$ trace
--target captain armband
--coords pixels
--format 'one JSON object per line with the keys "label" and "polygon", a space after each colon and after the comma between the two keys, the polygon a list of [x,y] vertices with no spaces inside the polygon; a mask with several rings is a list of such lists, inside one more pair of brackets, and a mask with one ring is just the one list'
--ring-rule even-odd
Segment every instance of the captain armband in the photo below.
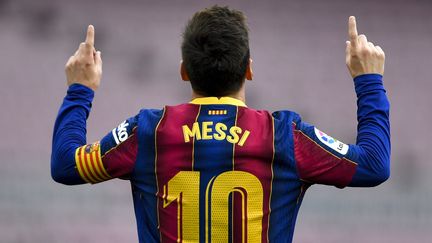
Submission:
{"label": "captain armband", "polygon": [[81,178],[88,183],[94,184],[97,183],[108,180],[113,178],[107,173],[102,162],[101,156],[100,143],[96,141],[95,143],[82,146],[77,149],[75,153],[75,159],[76,167],[78,171]]}

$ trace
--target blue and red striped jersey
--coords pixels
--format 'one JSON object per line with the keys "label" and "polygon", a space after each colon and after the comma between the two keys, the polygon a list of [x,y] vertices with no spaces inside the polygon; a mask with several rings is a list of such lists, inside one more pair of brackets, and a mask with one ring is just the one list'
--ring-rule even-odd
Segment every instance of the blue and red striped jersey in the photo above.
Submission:
{"label": "blue and red striped jersey", "polygon": [[139,238],[139,242],[292,242],[296,217],[306,189],[316,183],[336,186],[340,188],[347,186],[376,186],[389,177],[390,138],[389,127],[389,103],[385,94],[380,75],[363,75],[355,79],[356,90],[358,97],[358,135],[356,144],[347,145],[303,121],[297,113],[289,111],[270,112],[248,108],[242,101],[227,97],[218,98],[214,97],[196,98],[189,103],[172,106],[166,106],[162,109],[143,109],[137,115],[126,120],[116,127],[98,142],[85,145],[85,121],[88,116],[93,95],[92,91],[82,85],[74,85],[70,87],[56,122],[53,141],[52,173],[55,180],[67,184],[97,183],[114,178],[128,179],[131,183]]}

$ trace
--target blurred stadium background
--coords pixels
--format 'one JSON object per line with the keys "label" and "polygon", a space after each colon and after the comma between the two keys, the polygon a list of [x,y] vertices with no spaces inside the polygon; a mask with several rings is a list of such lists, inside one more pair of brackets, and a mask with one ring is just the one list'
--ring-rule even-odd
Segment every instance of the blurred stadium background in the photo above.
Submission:
{"label": "blurred stadium background", "polygon": [[87,24],[93,23],[96,28],[96,47],[101,50],[104,63],[104,75],[101,88],[97,93],[88,125],[88,142],[97,140],[124,119],[135,114],[142,107],[160,108],[164,104],[174,104],[188,101],[190,93],[189,85],[180,81],[178,73],[181,34],[184,24],[195,11],[215,3],[226,4],[244,11],[249,16],[251,52],[254,60],[255,81],[248,83],[248,106],[263,109],[289,109],[298,111],[305,120],[317,125],[321,129],[347,143],[354,143],[356,132],[356,107],[353,86],[344,63],[347,16],[357,15],[359,32],[366,33],[370,40],[383,47],[387,55],[385,83],[392,106],[392,178],[380,187],[369,189],[350,188],[341,190],[332,187],[314,186],[308,191],[298,218],[294,242],[314,243],[365,242],[432,242],[432,189],[430,149],[432,115],[431,108],[432,3],[427,0],[409,0],[266,1],[203,1],[181,0],[177,1],[53,0],[0,0],[0,108],[1,112],[0,167],[0,242],[137,242],[137,235],[129,182],[114,180],[100,185],[68,187],[52,182],[49,171],[51,132],[56,114],[66,90],[64,71],[64,63],[82,41]]}

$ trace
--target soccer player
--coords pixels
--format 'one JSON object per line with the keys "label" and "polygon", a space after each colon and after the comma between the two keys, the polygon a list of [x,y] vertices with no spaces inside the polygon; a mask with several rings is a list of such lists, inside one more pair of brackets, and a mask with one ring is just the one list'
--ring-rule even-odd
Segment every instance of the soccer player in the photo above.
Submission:
{"label": "soccer player", "polygon": [[191,82],[192,98],[190,102],[160,109],[143,109],[114,128],[98,142],[86,145],[86,122],[95,92],[99,86],[102,72],[101,53],[94,48],[94,27],[89,25],[86,39],[66,64],[68,91],[59,112],[54,128],[51,167],[52,176],[55,181],[69,185],[88,183],[94,184],[114,178],[128,179],[131,183],[139,238],[141,242],[291,242],[297,213],[307,188],[313,184],[332,185],[338,187],[370,187],[378,185],[389,177],[390,156],[389,106],[382,80],[385,59],[383,50],[367,40],[366,36],[357,34],[355,17],[350,17],[348,23],[349,40],[346,44],[346,63],[354,82],[358,108],[358,132],[356,144],[344,144],[305,122],[295,112],[255,110],[245,105],[245,84],[253,78],[248,40],[248,30],[243,12],[223,7],[215,6],[196,12],[185,27],[182,45],[181,79]]}

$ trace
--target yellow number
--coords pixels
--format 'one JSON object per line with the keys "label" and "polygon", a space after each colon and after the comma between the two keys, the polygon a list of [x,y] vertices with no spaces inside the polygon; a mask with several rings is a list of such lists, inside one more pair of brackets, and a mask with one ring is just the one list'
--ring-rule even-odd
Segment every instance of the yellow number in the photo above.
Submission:
{"label": "yellow number", "polygon": [[[228,242],[229,223],[229,198],[236,192],[240,193],[241,197],[242,213],[242,242],[260,242],[262,234],[263,202],[263,188],[261,183],[257,177],[250,173],[241,171],[229,171],[212,178],[208,184],[205,197],[206,199],[205,211],[206,223],[206,242],[208,242],[209,230],[211,226],[211,241],[216,242]],[[192,171],[181,171],[172,178],[164,188],[164,208],[174,201],[177,202],[177,207],[178,242],[182,242],[199,241],[199,189],[200,173]],[[209,202],[209,196],[211,196],[211,200]],[[212,210],[209,214],[209,208]],[[210,215],[210,220],[207,219]],[[180,225],[184,226],[181,229]]]}
{"label": "yellow number", "polygon": [[164,197],[163,206],[164,208],[173,202],[177,202],[177,217],[178,237],[177,242],[199,242],[199,186],[200,176],[199,172],[191,171],[181,171],[174,176],[164,187]]}
{"label": "yellow number", "polygon": [[[263,189],[261,183],[257,177],[249,173],[241,171],[228,171],[230,172],[225,172],[216,177],[211,188],[211,240],[214,242],[228,242],[228,220],[229,196],[235,192],[240,192],[242,199],[241,203],[242,207],[242,241],[245,242],[247,237],[247,242],[261,242],[263,209]],[[246,227],[245,226],[247,222],[247,226],[248,232],[245,232]]]}

